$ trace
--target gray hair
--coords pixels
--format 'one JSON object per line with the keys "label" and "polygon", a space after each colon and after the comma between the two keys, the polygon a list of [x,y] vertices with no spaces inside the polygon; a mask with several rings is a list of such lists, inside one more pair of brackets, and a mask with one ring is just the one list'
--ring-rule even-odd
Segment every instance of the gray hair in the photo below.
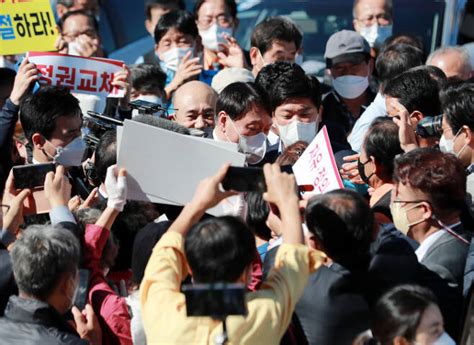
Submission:
{"label": "gray hair", "polygon": [[45,299],[52,293],[58,282],[65,273],[75,274],[78,268],[80,256],[80,245],[78,240],[70,231],[63,228],[50,225],[32,225],[25,230],[20,238],[15,242],[11,254],[14,277],[20,291],[37,298],[41,299]]}
{"label": "gray hair", "polygon": [[461,60],[463,68],[463,72],[470,73],[472,68],[470,61],[470,56],[468,51],[466,48],[459,46],[447,46],[445,47],[441,47],[432,52],[428,57],[426,63],[426,65],[430,65],[435,57],[449,53],[458,53],[459,55],[459,59]]}

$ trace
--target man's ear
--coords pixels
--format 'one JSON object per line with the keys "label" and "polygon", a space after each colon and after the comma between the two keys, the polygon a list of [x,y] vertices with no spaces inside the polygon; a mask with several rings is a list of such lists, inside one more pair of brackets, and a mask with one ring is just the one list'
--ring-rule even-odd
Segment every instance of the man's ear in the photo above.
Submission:
{"label": "man's ear", "polygon": [[421,121],[424,117],[423,113],[417,110],[416,110],[409,114],[409,118],[413,120],[412,123],[412,125],[416,126],[417,125],[419,121]]}
{"label": "man's ear", "polygon": [[258,48],[254,47],[251,47],[249,51],[250,61],[251,61],[251,65],[254,66],[257,64],[259,56],[259,52]]}
{"label": "man's ear", "polygon": [[226,112],[222,111],[220,111],[217,116],[217,124],[216,124],[219,128],[221,132],[225,133],[226,132],[226,128],[225,127],[227,119],[227,115]]}
{"label": "man's ear", "polygon": [[474,142],[474,134],[468,126],[463,126],[469,145],[473,146],[472,145]]}
{"label": "man's ear", "polygon": [[38,133],[34,133],[31,138],[32,143],[31,143],[33,147],[39,150],[41,150],[43,147],[46,141],[42,135]]}

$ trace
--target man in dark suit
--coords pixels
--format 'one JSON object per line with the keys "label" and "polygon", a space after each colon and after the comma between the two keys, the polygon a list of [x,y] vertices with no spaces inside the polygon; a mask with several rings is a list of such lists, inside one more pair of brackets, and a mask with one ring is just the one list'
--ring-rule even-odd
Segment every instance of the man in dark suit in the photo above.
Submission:
{"label": "man in dark suit", "polygon": [[373,215],[365,200],[356,193],[346,190],[339,190],[312,198],[306,209],[305,217],[309,232],[308,245],[324,251],[333,262],[322,268],[309,277],[309,281],[295,311],[310,344],[350,344],[358,334],[369,328],[370,313],[366,295],[368,279],[367,272],[370,260],[369,248],[371,243],[374,226]]}

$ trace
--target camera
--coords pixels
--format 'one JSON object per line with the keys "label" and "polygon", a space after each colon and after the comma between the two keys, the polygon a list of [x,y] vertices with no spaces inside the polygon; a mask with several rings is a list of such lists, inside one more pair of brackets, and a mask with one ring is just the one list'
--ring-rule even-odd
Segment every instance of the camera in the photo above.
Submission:
{"label": "camera", "polygon": [[132,108],[138,110],[139,115],[156,115],[160,117],[167,117],[167,109],[162,106],[162,105],[142,100],[134,100],[129,103],[129,104]]}
{"label": "camera", "polygon": [[95,150],[103,134],[107,131],[112,129],[116,129],[117,126],[122,126],[124,122],[104,115],[93,111],[88,111],[87,115],[84,119],[84,126],[87,130],[87,134],[84,138],[88,150],[87,157],[90,157]]}
{"label": "camera", "polygon": [[434,116],[429,116],[424,118],[418,122],[416,129],[416,134],[423,138],[437,137],[440,138],[443,132],[442,127],[442,115],[438,115]]}

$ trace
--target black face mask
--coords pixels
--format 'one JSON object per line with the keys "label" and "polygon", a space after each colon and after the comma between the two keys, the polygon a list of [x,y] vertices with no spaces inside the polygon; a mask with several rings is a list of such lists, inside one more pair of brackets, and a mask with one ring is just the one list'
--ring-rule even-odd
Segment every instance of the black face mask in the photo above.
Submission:
{"label": "black face mask", "polygon": [[366,162],[362,163],[359,157],[358,162],[358,171],[361,178],[368,186],[369,184],[369,180],[374,174],[374,172],[373,172],[368,176],[366,176],[364,167],[369,161],[370,163],[370,159],[369,158]]}

